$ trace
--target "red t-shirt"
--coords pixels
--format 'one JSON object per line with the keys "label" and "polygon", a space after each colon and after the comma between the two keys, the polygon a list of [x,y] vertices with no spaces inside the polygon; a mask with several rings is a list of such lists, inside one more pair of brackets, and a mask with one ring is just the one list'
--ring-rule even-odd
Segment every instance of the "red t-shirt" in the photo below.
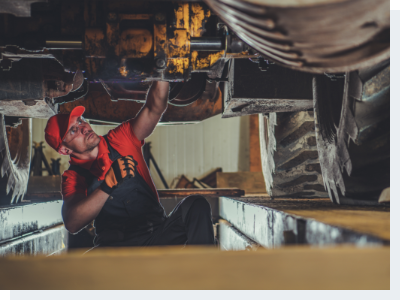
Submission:
{"label": "red t-shirt", "polygon": [[[131,120],[123,123],[114,129],[109,131],[107,135],[108,140],[111,146],[123,156],[132,155],[134,159],[138,162],[137,169],[138,172],[152,189],[157,197],[158,199],[158,194],[148,168],[143,157],[142,148],[144,141],[139,141],[132,131]],[[97,158],[92,160],[81,160],[71,156],[70,164],[78,165],[90,171],[99,180],[103,180],[112,163],[109,157],[109,152],[106,141],[103,137],[100,137],[99,150]],[[66,170],[62,176],[62,194],[64,199],[75,194],[83,194],[87,197],[87,185],[85,177],[72,170]]]}

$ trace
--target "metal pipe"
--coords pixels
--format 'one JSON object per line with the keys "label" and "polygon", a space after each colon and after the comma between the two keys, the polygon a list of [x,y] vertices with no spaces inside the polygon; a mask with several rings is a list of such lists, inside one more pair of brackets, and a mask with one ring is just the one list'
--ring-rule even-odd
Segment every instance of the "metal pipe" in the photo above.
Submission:
{"label": "metal pipe", "polygon": [[195,37],[191,38],[190,43],[191,50],[196,51],[220,51],[225,49],[225,38],[223,37]]}
{"label": "metal pipe", "polygon": [[49,49],[58,49],[60,50],[65,49],[78,50],[82,50],[82,41],[60,40],[46,40],[46,48]]}

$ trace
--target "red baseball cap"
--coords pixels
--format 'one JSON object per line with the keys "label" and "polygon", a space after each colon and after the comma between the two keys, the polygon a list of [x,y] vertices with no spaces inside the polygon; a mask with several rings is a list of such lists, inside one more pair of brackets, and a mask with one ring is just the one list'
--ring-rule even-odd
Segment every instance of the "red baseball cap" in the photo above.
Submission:
{"label": "red baseball cap", "polygon": [[75,116],[79,117],[83,114],[85,110],[85,106],[77,106],[68,114],[58,114],[51,117],[48,121],[45,130],[45,139],[48,144],[54,149],[58,152],[61,146],[63,139],[64,139],[70,124],[71,117]]}

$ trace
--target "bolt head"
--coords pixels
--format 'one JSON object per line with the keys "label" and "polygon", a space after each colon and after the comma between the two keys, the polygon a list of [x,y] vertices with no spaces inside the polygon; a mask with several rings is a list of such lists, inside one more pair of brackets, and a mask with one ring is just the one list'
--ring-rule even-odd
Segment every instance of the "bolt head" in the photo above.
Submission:
{"label": "bolt head", "polygon": [[109,13],[108,16],[108,20],[111,21],[115,21],[117,18],[117,14],[115,13]]}
{"label": "bolt head", "polygon": [[155,19],[157,22],[161,22],[165,20],[165,14],[163,13],[158,13],[155,15]]}
{"label": "bolt head", "polygon": [[158,58],[155,62],[157,68],[164,68],[166,64],[165,60],[161,58]]}

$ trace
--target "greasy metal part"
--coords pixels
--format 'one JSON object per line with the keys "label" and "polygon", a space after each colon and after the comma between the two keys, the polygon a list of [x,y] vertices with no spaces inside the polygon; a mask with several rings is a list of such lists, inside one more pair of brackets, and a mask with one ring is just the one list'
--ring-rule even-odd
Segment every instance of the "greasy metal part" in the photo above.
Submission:
{"label": "greasy metal part", "polygon": [[[62,224],[61,208],[63,203],[61,199],[56,200],[58,201],[51,201],[40,203],[23,202],[23,203],[16,205],[8,205],[0,207],[0,244],[22,236],[26,234],[40,230],[43,230]],[[61,180],[59,176],[59,188],[60,190]],[[42,182],[45,177],[42,177]]]}
{"label": "greasy metal part", "polygon": [[230,101],[225,103],[223,117],[224,118],[242,116],[246,115],[267,113],[274,112],[286,112],[305,111],[313,108],[313,101],[310,99],[297,99],[293,100],[289,99],[256,99],[258,98],[247,99],[235,98]]}
{"label": "greasy metal part", "polygon": [[[220,212],[220,216],[232,224],[238,230],[252,240],[267,248],[274,248],[289,245],[297,244],[321,246],[344,244],[352,244],[362,247],[388,244],[390,241],[387,230],[382,230],[378,233],[372,232],[360,232],[356,229],[348,229],[346,226],[334,225],[316,220],[315,218],[302,216],[302,211],[315,210],[328,214],[340,215],[341,211],[332,203],[328,200],[318,200],[314,201],[308,200],[266,200],[261,197],[247,198],[235,198],[221,197],[219,205]],[[387,220],[389,220],[389,208],[382,207],[376,209],[378,213],[387,213]],[[346,208],[343,208],[342,214],[346,215]],[[255,221],[257,226],[253,227]],[[385,216],[381,218],[385,221]],[[385,222],[380,221],[380,224]]]}
{"label": "greasy metal part", "polygon": [[319,73],[329,72],[333,73],[350,71],[371,66],[389,58],[390,41],[389,36],[390,17],[389,10],[389,1],[384,0],[376,1],[372,0],[368,1],[361,0],[353,1],[333,1],[329,4],[312,0],[307,6],[301,1],[295,1],[288,7],[279,7],[271,2],[267,1],[254,4],[245,1],[205,0],[212,10],[245,42],[264,56],[284,66],[298,70]]}
{"label": "greasy metal part", "polygon": [[40,59],[27,59],[21,60],[19,59],[13,62],[12,68],[7,71],[0,71],[0,113],[8,116],[23,117],[48,118],[54,115],[57,111],[57,105],[50,98],[46,98],[46,86],[44,83],[46,77],[43,73],[43,61]]}
{"label": "greasy metal part", "polygon": [[191,38],[190,42],[190,46],[192,51],[220,51],[225,49],[225,38],[215,37],[199,37],[197,38]]}
{"label": "greasy metal part", "polygon": [[261,71],[258,64],[254,63],[249,60],[241,59],[232,59],[229,68],[228,81],[224,82],[224,109],[223,118],[271,112],[282,112],[299,111],[312,109],[313,105],[312,94],[312,75],[288,69],[274,64],[268,65],[268,71]]}
{"label": "greasy metal part", "polygon": [[37,118],[47,119],[56,114],[58,109],[58,104],[53,103],[49,98],[46,98],[42,100],[20,100],[0,101],[0,113],[9,116]]}
{"label": "greasy metal part", "polygon": [[[113,102],[108,94],[100,84],[90,84],[89,88],[89,92],[85,98],[76,101],[65,103],[60,106],[59,113],[69,113],[75,107],[81,105],[86,108],[84,116],[88,119],[117,124],[135,117],[142,107],[144,103],[138,103],[134,101],[123,101]],[[208,92],[202,95],[209,98],[203,99],[202,96],[196,101],[189,105],[180,107],[178,106],[169,105],[166,111],[160,120],[160,124],[166,124],[179,122],[183,123],[188,122],[197,122],[211,117],[218,114],[222,113],[222,94],[218,88],[205,86]]]}
{"label": "greasy metal part", "polygon": [[20,100],[43,99],[45,93],[43,83],[44,78],[42,70],[42,61],[38,59],[31,60],[15,61],[12,68],[8,71],[2,71],[0,68],[0,100],[1,102],[9,100]]}
{"label": "greasy metal part", "polygon": [[[362,205],[379,205],[378,199],[382,191],[390,185],[390,78],[389,74],[390,65],[383,69],[372,67],[373,72],[368,72],[370,79],[364,76],[362,81],[357,72],[346,73],[343,80],[336,82],[332,82],[324,76],[314,76],[313,85],[316,137],[322,174],[325,186],[332,201],[337,204]],[[364,93],[369,96],[363,98]]]}
{"label": "greasy metal part", "polygon": [[31,15],[31,7],[32,3],[45,2],[49,1],[47,0],[2,0],[1,3],[0,9],[0,13],[4,13],[11,14],[17,17],[30,17]]}
{"label": "greasy metal part", "polygon": [[238,230],[227,221],[223,219],[219,219],[218,224],[218,235],[219,245],[221,250],[228,251],[252,250],[254,251],[258,249],[260,245],[249,238]]}
{"label": "greasy metal part", "polygon": [[0,179],[0,205],[14,204],[21,201],[23,196],[26,191],[27,185],[29,178],[29,168],[31,157],[32,124],[32,119],[23,119],[20,125],[16,128],[6,127],[4,115],[0,114],[0,162],[1,166]]}
{"label": "greasy metal part", "polygon": [[12,240],[3,244],[0,244],[0,256],[19,255],[51,255],[60,254],[67,251],[68,239],[68,233],[63,224],[58,226],[44,230],[41,230],[24,235],[17,239]]}
{"label": "greasy metal part", "polygon": [[74,50],[82,50],[82,41],[71,41],[64,40],[66,41],[60,40],[46,40],[45,44],[47,49],[52,50],[61,50],[65,49]]}
{"label": "greasy metal part", "polygon": [[39,51],[31,51],[23,49],[17,46],[11,46],[1,47],[0,45],[0,70],[9,71],[12,67],[13,63],[19,61],[23,58],[32,58],[39,59],[37,58],[52,59],[57,60],[55,56],[46,49]]}
{"label": "greasy metal part", "polygon": [[206,74],[202,73],[193,73],[191,80],[184,83],[176,83],[181,85],[178,93],[172,97],[170,94],[169,102],[174,105],[186,105],[190,104],[198,99],[203,93],[206,87],[206,80],[207,82]]}
{"label": "greasy metal part", "polygon": [[102,85],[109,95],[112,101],[125,100],[141,102],[145,102],[147,93],[150,86],[150,82],[144,82],[122,83],[108,83],[101,81]]}
{"label": "greasy metal part", "polygon": [[[44,57],[57,59],[68,71],[84,70],[89,81],[94,82],[103,81],[107,86],[115,83],[123,85],[127,82],[160,80],[173,81],[188,81],[191,77],[191,72],[211,72],[212,77],[221,64],[217,62],[225,56],[225,38],[217,38],[221,33],[217,28],[217,18],[212,18],[212,23],[206,24],[212,13],[205,4],[194,2],[170,2],[166,1],[149,3],[141,2],[129,3],[117,0],[107,1],[102,5],[94,1],[87,1],[82,4],[78,1],[70,3],[68,1],[52,2],[47,5],[34,7],[39,11],[33,17],[18,24],[14,19],[5,18],[5,41],[12,41],[11,45],[20,45],[18,52],[4,51],[0,67],[8,70],[11,66],[11,62],[26,57]],[[50,98],[66,96],[71,90],[59,80],[51,93],[44,94]],[[191,50],[191,38],[193,42],[195,50]],[[201,37],[212,34],[205,40]],[[31,28],[29,35],[25,28]],[[11,32],[10,28],[18,28]],[[80,41],[79,36],[85,37]],[[115,99],[123,97],[119,95]]]}

